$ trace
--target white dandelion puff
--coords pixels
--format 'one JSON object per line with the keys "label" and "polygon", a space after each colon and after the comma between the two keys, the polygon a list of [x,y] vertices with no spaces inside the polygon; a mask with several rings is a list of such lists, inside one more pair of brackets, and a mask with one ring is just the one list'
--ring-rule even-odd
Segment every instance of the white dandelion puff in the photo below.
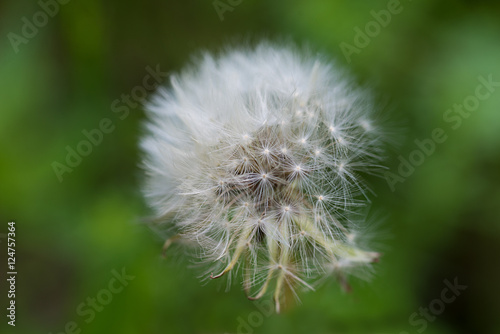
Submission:
{"label": "white dandelion puff", "polygon": [[219,56],[206,54],[191,68],[171,78],[171,88],[160,90],[147,108],[147,134],[142,138],[141,145],[145,157],[143,164],[146,174],[145,197],[155,212],[157,223],[172,234],[164,246],[183,240],[195,247],[202,261],[211,265],[207,276],[214,278],[232,274],[242,267],[242,283],[250,299],[259,298],[271,291],[279,312],[285,290],[300,286],[312,289],[313,284],[333,272],[345,286],[345,273],[359,267],[367,267],[378,260],[379,254],[357,245],[354,231],[361,231],[353,222],[358,221],[357,208],[367,203],[367,188],[361,177],[366,173],[372,174],[379,170],[383,151],[382,134],[374,117],[374,106],[365,90],[357,88],[348,77],[332,63],[292,47],[278,47],[263,42],[254,49],[246,48],[229,51]]}

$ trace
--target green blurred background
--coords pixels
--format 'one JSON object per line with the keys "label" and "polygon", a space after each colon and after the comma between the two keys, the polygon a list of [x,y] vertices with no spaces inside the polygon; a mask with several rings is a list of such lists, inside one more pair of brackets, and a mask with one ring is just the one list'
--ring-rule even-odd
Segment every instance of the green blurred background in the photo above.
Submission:
{"label": "green blurred background", "polygon": [[[7,234],[7,221],[16,220],[17,294],[17,327],[8,326],[3,310],[0,327],[2,333],[357,333],[500,333],[500,90],[493,92],[456,130],[443,120],[444,112],[476,91],[478,75],[500,81],[500,6],[498,1],[463,1],[401,0],[400,11],[347,62],[339,46],[342,42],[354,45],[355,30],[374,20],[371,12],[387,9],[389,1],[284,1],[223,0],[216,3],[220,11],[226,3],[222,21],[212,1],[133,1],[65,0],[54,16],[45,20],[39,2],[9,0],[0,3],[0,233]],[[192,54],[202,49],[216,50],[230,42],[250,38],[291,39],[300,44],[306,42],[350,69],[364,83],[373,86],[392,112],[391,124],[402,127],[403,141],[391,151],[387,165],[396,174],[400,156],[407,158],[416,147],[414,140],[429,138],[434,128],[443,128],[448,137],[393,193],[385,179],[369,179],[376,194],[372,206],[388,218],[373,231],[384,254],[370,283],[352,279],[353,292],[344,294],[333,279],[315,292],[301,293],[301,304],[280,315],[269,315],[247,299],[236,283],[228,293],[215,281],[203,286],[188,260],[178,257],[161,258],[162,239],[140,223],[149,214],[139,190],[141,175],[137,145],[144,114],[140,106],[131,106],[129,112],[113,113],[113,102],[141,86],[148,67],[171,73],[180,70]],[[54,161],[65,163],[68,145],[74,149],[85,137],[81,131],[95,129],[107,117],[114,127],[71,172],[63,173],[61,183],[54,170]],[[90,298],[109,297],[106,291],[115,271],[123,270],[135,278],[91,319],[89,314],[82,316],[77,309]],[[456,279],[468,288],[431,321],[413,323],[408,319],[421,308],[438,307],[445,281]],[[1,310],[6,308],[6,248],[5,235],[1,235]],[[23,35],[24,17],[31,23],[34,15],[40,27]]]}

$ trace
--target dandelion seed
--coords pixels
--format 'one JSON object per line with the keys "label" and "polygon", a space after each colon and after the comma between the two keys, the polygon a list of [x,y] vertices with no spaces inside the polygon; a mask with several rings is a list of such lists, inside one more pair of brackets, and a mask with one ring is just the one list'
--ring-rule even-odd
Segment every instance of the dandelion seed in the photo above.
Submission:
{"label": "dandelion seed", "polygon": [[371,131],[372,129],[372,127],[370,123],[366,120],[362,120],[361,122],[360,120],[360,124],[362,128],[366,131]]}

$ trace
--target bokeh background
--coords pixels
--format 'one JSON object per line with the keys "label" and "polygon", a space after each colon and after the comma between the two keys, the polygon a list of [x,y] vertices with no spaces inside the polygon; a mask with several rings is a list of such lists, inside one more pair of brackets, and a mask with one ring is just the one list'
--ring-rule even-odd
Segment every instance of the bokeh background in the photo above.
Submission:
{"label": "bokeh background", "polygon": [[[500,81],[500,6],[498,1],[401,0],[400,12],[348,61],[339,46],[343,42],[354,45],[355,27],[362,29],[374,19],[370,11],[387,9],[388,1],[269,0],[216,1],[219,11],[226,4],[226,11],[220,17],[212,1],[132,1],[66,0],[46,22],[37,1],[8,0],[0,3],[0,232],[2,333],[357,333],[500,333],[500,87],[454,129],[442,119],[445,111],[475,92],[479,76]],[[390,124],[401,128],[402,135],[390,152],[387,165],[396,174],[401,156],[407,159],[416,148],[415,139],[429,138],[434,128],[442,128],[448,137],[412,174],[392,190],[384,178],[369,180],[377,196],[373,198],[373,208],[387,218],[374,229],[374,237],[384,254],[370,283],[352,279],[353,292],[344,294],[333,279],[315,292],[301,293],[301,304],[280,315],[264,313],[235,284],[227,294],[215,281],[203,286],[188,260],[175,256],[161,259],[162,240],[140,222],[149,212],[141,197],[138,142],[144,111],[132,102],[129,112],[114,112],[113,103],[142,85],[148,67],[171,73],[180,70],[192,54],[202,49],[217,50],[231,41],[288,38],[323,52],[347,68],[364,84],[372,86],[391,112]],[[6,245],[7,221],[16,220],[17,294],[17,327],[6,326]],[[85,137],[82,131],[96,129],[104,118],[111,120],[113,128],[77,166],[63,174],[61,183],[54,170],[54,162],[65,163],[68,146],[74,149]],[[135,278],[88,322],[89,314],[82,316],[76,309],[89,298],[103,297],[115,271],[123,270]],[[408,318],[440,297],[447,280],[456,280],[468,288],[431,321],[412,323]],[[40,26],[34,31],[23,27],[35,17]]]}

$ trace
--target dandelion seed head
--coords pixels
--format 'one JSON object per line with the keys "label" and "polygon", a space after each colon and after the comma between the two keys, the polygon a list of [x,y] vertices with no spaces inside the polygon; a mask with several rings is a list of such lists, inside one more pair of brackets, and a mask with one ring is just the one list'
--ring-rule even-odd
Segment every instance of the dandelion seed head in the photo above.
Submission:
{"label": "dandelion seed head", "polygon": [[356,244],[353,220],[360,221],[356,209],[368,200],[359,196],[367,190],[361,175],[375,171],[383,158],[383,142],[380,133],[374,134],[373,105],[363,90],[352,85],[348,75],[334,64],[308,52],[289,46],[281,47],[263,43],[256,47],[232,50],[217,56],[205,54],[190,69],[171,77],[171,89],[160,89],[147,108],[147,132],[141,140],[146,176],[144,196],[156,215],[159,226],[199,250],[200,261],[208,266],[207,277],[231,276],[239,266],[243,266],[243,284],[250,298],[259,298],[272,290],[271,285],[275,283],[274,297],[278,310],[284,286],[313,288],[311,284],[322,279],[330,271],[347,272],[346,268],[368,267],[378,256]]}

